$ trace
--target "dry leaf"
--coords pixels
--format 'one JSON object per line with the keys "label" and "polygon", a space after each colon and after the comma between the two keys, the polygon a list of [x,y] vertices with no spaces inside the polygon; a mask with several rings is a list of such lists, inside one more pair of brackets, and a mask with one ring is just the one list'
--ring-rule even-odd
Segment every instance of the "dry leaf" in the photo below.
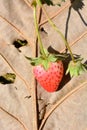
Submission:
{"label": "dry leaf", "polygon": [[[35,83],[34,78],[32,72],[32,67],[29,62],[25,57],[25,55],[31,57],[35,57],[36,47],[36,43],[35,30],[33,20],[33,10],[30,4],[27,0],[9,0],[7,3],[5,0],[1,0],[0,17],[0,75],[3,75],[5,73],[14,73],[16,76],[15,82],[12,84],[0,84],[0,130],[16,130],[20,129],[27,130],[38,130],[37,126],[39,125],[41,130],[47,130],[51,129],[60,130],[85,130],[87,127],[87,100],[86,102],[87,95],[87,74],[85,73],[77,77],[70,79],[69,75],[65,76],[60,86],[60,88],[57,92],[51,93],[46,92],[40,85]],[[44,5],[50,17],[64,35],[68,41],[74,53],[80,55],[84,58],[84,62],[87,62],[87,18],[86,14],[87,10],[87,0],[82,0],[84,1],[79,0],[78,8],[76,8],[77,2],[74,2],[71,7],[71,3],[70,0],[66,0],[68,1],[62,3],[61,7],[57,6],[50,6]],[[42,13],[41,20],[39,24],[41,31],[40,31],[43,43],[45,47],[49,49],[49,51],[58,51],[62,52],[65,50],[65,46],[60,36],[53,29],[48,22],[44,13]],[[12,44],[16,39],[26,40],[28,41],[28,45],[20,47],[21,52]],[[85,84],[71,95],[71,93],[62,103],[62,98],[78,87],[86,82]],[[60,101],[60,103],[55,110],[55,105]],[[36,111],[36,102],[38,104],[38,108]],[[36,86],[37,88],[37,101],[36,98]],[[65,70],[67,66],[67,61],[65,61],[66,65],[65,66]],[[37,125],[37,117],[39,117],[38,121]],[[49,115],[49,113],[52,109],[52,111]]]}

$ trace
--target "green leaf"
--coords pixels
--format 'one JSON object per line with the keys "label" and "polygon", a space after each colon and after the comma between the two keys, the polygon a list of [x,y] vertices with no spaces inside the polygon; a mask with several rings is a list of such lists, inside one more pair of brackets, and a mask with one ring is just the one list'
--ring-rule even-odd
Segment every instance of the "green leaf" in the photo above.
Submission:
{"label": "green leaf", "polygon": [[11,73],[7,73],[1,76],[0,77],[0,83],[5,84],[7,84],[14,83],[16,76],[15,74]]}
{"label": "green leaf", "polygon": [[57,61],[57,58],[54,56],[56,55],[50,54],[48,58],[49,62],[53,62]]}

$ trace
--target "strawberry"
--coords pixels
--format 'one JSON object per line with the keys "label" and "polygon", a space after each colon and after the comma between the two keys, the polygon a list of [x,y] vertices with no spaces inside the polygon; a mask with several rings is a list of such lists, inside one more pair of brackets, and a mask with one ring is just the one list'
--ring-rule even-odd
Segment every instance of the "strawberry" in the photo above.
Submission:
{"label": "strawberry", "polygon": [[50,53],[46,50],[44,50],[45,54],[45,58],[42,54],[38,57],[34,58],[25,57],[32,62],[31,63],[31,65],[35,66],[34,67],[33,70],[34,76],[36,79],[45,90],[49,92],[55,92],[57,90],[62,79],[63,78],[64,68],[62,61],[63,60],[68,56],[64,54],[52,54]]}
{"label": "strawberry", "polygon": [[34,74],[35,77],[42,87],[49,92],[53,92],[57,90],[59,85],[61,81],[63,76],[63,72],[64,70],[62,61],[57,61],[59,62],[50,62],[50,63],[49,67],[46,71],[42,65],[39,65],[35,66],[33,70]]}

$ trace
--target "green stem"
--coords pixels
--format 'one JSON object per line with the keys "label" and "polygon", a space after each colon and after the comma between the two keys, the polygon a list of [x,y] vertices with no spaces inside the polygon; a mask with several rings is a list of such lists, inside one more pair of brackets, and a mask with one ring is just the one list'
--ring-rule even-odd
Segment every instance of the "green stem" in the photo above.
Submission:
{"label": "green stem", "polygon": [[34,18],[35,28],[38,38],[38,42],[40,47],[40,51],[44,58],[46,58],[46,55],[44,51],[43,45],[41,39],[40,33],[39,32],[37,19],[36,10],[36,4],[34,7]]}
{"label": "green stem", "polygon": [[54,29],[55,30],[56,30],[59,35],[60,35],[63,40],[65,44],[65,45],[69,51],[72,59],[74,63],[75,61],[75,60],[72,52],[69,45],[64,36],[53,22],[49,17],[48,14],[43,6],[42,7],[42,8],[44,12],[47,17],[48,21],[50,24]]}

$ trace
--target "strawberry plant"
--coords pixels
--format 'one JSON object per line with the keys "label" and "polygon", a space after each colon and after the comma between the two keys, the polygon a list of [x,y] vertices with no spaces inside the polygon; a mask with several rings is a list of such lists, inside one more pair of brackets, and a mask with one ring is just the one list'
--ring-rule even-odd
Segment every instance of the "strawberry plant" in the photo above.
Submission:
{"label": "strawberry plant", "polygon": [[50,54],[43,46],[42,41],[40,36],[39,29],[37,21],[36,10],[37,5],[38,5],[42,6],[42,2],[40,1],[33,1],[32,6],[33,4],[34,10],[34,17],[35,27],[38,38],[39,45],[40,49],[40,56],[36,58],[27,58],[31,60],[31,64],[35,66],[33,72],[34,70],[34,75],[37,80],[43,88],[49,92],[53,92],[57,90],[60,83],[62,79],[64,73],[64,69],[63,64],[61,60],[63,60],[63,58],[65,58],[63,54],[63,56],[59,54],[60,55]]}
{"label": "strawberry plant", "polygon": [[[10,0],[7,3],[5,0],[1,0],[0,17],[0,30],[1,34],[0,35],[0,78],[0,128],[4,130],[19,130],[17,129],[26,130],[46,130],[50,129],[55,130],[61,129],[62,130],[71,129],[81,130],[87,128],[87,115],[84,113],[87,113],[87,105],[86,101],[87,97],[87,73],[82,73],[87,71],[87,61],[84,60],[87,58],[87,50],[86,52],[87,44],[87,35],[86,10],[87,0],[34,0],[17,0],[18,1]],[[25,59],[28,58],[29,62]]]}
{"label": "strawberry plant", "polygon": [[[49,17],[44,7],[43,6],[43,2],[40,0],[34,0],[32,3],[33,8],[34,12],[34,18],[35,28],[38,39],[38,41],[40,49],[40,56],[36,58],[30,58],[26,57],[30,60],[31,60],[31,64],[35,66],[33,72],[35,77],[42,87],[49,92],[53,92],[57,90],[60,83],[63,77],[64,71],[64,69],[63,64],[61,60],[63,60],[67,57],[64,57],[64,55],[58,54],[60,55],[51,54],[47,51],[48,50],[44,48],[43,45],[39,31],[39,29],[37,19],[36,11],[37,5],[41,7],[42,8],[44,12],[47,17],[49,23],[53,28],[56,32],[57,30],[58,35],[60,35],[66,47],[70,53],[71,59],[70,63],[69,63],[66,73],[67,75],[69,72],[71,77],[76,76],[77,76],[83,72],[86,71],[86,66],[81,61],[83,60],[79,57],[80,58],[75,58],[72,52],[68,42],[66,40],[61,32],[57,27],[52,21]],[[46,1],[45,1],[46,3],[48,2]],[[61,57],[59,56],[61,55]]]}

